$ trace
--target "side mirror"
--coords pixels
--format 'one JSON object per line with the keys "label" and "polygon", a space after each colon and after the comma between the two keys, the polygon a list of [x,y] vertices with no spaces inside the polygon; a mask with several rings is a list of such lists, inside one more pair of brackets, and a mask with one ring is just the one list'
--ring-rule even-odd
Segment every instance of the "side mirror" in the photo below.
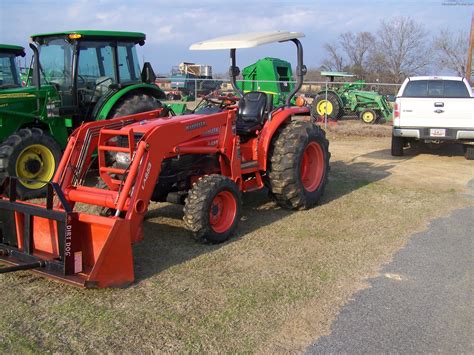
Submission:
{"label": "side mirror", "polygon": [[150,63],[149,62],[145,62],[141,73],[141,77],[143,82],[148,83],[155,83],[156,77],[156,76]]}

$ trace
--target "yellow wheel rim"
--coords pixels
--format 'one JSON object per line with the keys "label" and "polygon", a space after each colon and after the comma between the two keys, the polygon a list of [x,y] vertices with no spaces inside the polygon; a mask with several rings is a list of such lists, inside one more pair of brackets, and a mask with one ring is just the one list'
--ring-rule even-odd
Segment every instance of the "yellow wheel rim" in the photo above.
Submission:
{"label": "yellow wheel rim", "polygon": [[369,123],[373,121],[375,118],[373,113],[369,111],[362,113],[362,119],[365,123]]}
{"label": "yellow wheel rim", "polygon": [[318,114],[322,116],[326,114],[330,115],[333,111],[333,106],[331,102],[327,100],[321,100],[317,105],[317,110]]}
{"label": "yellow wheel rim", "polygon": [[[21,184],[30,189],[39,189],[46,185],[46,182],[50,181],[54,174],[56,164],[54,156],[49,148],[40,144],[35,144],[27,147],[21,151],[17,159],[15,169],[16,167],[16,176],[22,178],[19,180]],[[39,180],[37,181],[28,181],[31,180]]]}

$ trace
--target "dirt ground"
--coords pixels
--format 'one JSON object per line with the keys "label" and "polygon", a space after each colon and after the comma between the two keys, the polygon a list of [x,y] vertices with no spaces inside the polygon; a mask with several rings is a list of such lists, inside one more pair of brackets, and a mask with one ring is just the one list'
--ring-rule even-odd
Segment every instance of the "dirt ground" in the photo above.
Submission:
{"label": "dirt ground", "polygon": [[297,212],[282,210],[269,200],[265,191],[245,194],[243,216],[236,238],[221,245],[196,244],[183,229],[181,206],[154,203],[145,222],[145,241],[134,247],[136,283],[125,289],[84,290],[54,282],[28,272],[0,275],[0,352],[73,352],[77,351],[98,352],[188,351],[221,352],[300,352],[319,336],[327,334],[339,310],[357,290],[366,286],[364,279],[376,275],[382,265],[390,260],[392,255],[403,246],[411,233],[424,229],[431,219],[449,213],[452,209],[474,203],[474,162],[465,160],[458,145],[437,150],[407,151],[403,158],[390,157],[390,126],[365,126],[359,122],[345,121],[327,128],[332,156],[329,183],[320,205],[310,210]]}

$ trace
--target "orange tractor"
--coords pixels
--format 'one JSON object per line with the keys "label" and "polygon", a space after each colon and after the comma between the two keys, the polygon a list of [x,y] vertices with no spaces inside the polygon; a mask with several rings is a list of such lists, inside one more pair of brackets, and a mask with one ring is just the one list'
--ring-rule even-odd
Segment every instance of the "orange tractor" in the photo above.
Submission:
{"label": "orange tractor", "polygon": [[[311,120],[308,106],[290,107],[290,100],[301,86],[305,72],[302,47],[298,38],[303,34],[291,32],[274,32],[229,36],[194,44],[190,49],[230,49],[231,57],[230,73],[232,84],[241,97],[237,100],[227,96],[211,99],[219,108],[209,113],[197,113],[172,117],[163,109],[108,120],[85,123],[72,134],[53,181],[49,185],[46,201],[40,204],[16,200],[16,178],[10,179],[0,200],[0,260],[13,266],[0,268],[0,272],[30,269],[72,284],[88,287],[113,287],[124,286],[134,281],[132,244],[143,239],[142,223],[150,201],[166,201],[184,204],[184,224],[195,236],[216,244],[227,240],[236,230],[241,215],[241,193],[267,188],[278,204],[288,209],[307,209],[318,203],[326,184],[329,166],[328,142],[322,129]],[[285,106],[273,108],[267,94],[260,92],[242,93],[236,85],[236,77],[239,73],[235,58],[236,49],[289,40],[296,44],[298,54],[297,83]],[[92,213],[90,206],[99,206],[100,213]],[[91,174],[96,174],[95,179],[99,184],[91,184]]]}

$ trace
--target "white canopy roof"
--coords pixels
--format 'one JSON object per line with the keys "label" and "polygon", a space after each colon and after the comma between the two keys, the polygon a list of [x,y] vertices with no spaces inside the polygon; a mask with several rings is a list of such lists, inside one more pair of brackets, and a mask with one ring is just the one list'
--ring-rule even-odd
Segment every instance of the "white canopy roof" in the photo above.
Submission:
{"label": "white canopy roof", "polygon": [[209,40],[195,43],[190,46],[189,50],[212,50],[240,48],[249,48],[259,46],[265,44],[284,41],[305,36],[302,32],[277,31],[271,32],[260,32],[244,33],[224,36]]}

